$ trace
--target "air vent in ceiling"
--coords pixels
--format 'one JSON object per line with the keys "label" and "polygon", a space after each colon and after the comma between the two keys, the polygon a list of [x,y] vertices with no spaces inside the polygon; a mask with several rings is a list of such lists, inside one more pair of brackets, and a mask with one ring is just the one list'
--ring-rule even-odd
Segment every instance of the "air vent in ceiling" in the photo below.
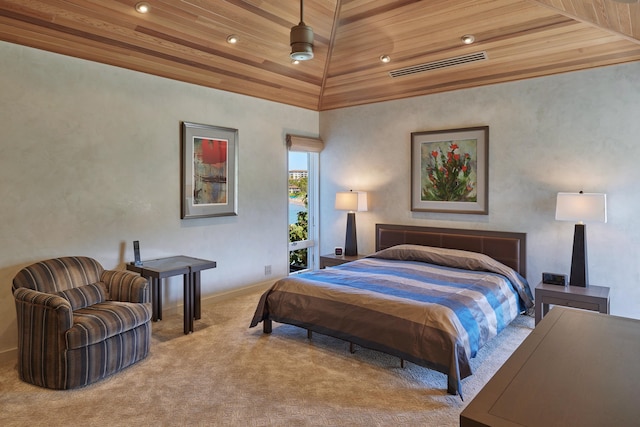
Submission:
{"label": "air vent in ceiling", "polygon": [[412,66],[390,71],[389,75],[393,78],[401,77],[451,67],[464,64],[487,60],[488,59],[486,51],[455,57]]}

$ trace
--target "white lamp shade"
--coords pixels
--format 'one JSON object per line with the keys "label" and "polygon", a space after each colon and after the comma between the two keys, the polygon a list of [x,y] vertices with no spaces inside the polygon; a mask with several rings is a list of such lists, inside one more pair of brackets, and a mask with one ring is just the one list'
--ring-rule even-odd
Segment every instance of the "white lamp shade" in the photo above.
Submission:
{"label": "white lamp shade", "polygon": [[336,192],[335,208],[336,210],[359,211],[368,211],[367,193],[363,191],[350,191],[348,192]]}
{"label": "white lamp shade", "polygon": [[556,215],[555,220],[585,222],[607,222],[606,194],[602,193],[573,193],[561,192],[557,194]]}

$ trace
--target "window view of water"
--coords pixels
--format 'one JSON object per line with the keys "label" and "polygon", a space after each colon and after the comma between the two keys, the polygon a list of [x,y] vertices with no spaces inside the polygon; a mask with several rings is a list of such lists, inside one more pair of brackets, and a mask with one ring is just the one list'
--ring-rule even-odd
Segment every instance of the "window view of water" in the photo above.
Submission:
{"label": "window view of water", "polygon": [[297,204],[290,201],[289,206],[289,224],[293,224],[297,222],[297,216],[298,212],[306,211],[306,208],[302,205]]}

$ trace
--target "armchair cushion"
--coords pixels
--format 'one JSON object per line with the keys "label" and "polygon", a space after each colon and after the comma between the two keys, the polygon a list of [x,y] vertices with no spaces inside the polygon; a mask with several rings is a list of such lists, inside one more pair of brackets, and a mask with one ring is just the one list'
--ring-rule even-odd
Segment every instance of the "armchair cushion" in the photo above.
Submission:
{"label": "armchair cushion", "polygon": [[95,283],[65,290],[57,292],[56,294],[66,299],[70,304],[73,311],[78,310],[95,304],[104,302],[107,298],[103,286],[99,283]]}
{"label": "armchair cushion", "polygon": [[113,301],[107,301],[103,303],[95,304],[82,309],[74,310],[73,315],[74,319],[73,326],[65,333],[66,345],[69,350],[80,348],[100,342],[134,328],[150,321],[151,317],[150,305],[146,304],[136,304]]}

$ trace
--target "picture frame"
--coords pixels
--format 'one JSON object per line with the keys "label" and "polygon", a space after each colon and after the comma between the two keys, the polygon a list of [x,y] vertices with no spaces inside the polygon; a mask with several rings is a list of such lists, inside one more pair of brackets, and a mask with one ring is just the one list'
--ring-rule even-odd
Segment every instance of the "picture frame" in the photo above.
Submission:
{"label": "picture frame", "polygon": [[238,168],[238,129],[229,128],[188,122],[181,122],[181,219],[226,216],[234,216],[238,214],[237,186]]}
{"label": "picture frame", "polygon": [[419,212],[432,212],[488,215],[488,192],[489,126],[484,126],[455,129],[411,132],[411,210]]}

